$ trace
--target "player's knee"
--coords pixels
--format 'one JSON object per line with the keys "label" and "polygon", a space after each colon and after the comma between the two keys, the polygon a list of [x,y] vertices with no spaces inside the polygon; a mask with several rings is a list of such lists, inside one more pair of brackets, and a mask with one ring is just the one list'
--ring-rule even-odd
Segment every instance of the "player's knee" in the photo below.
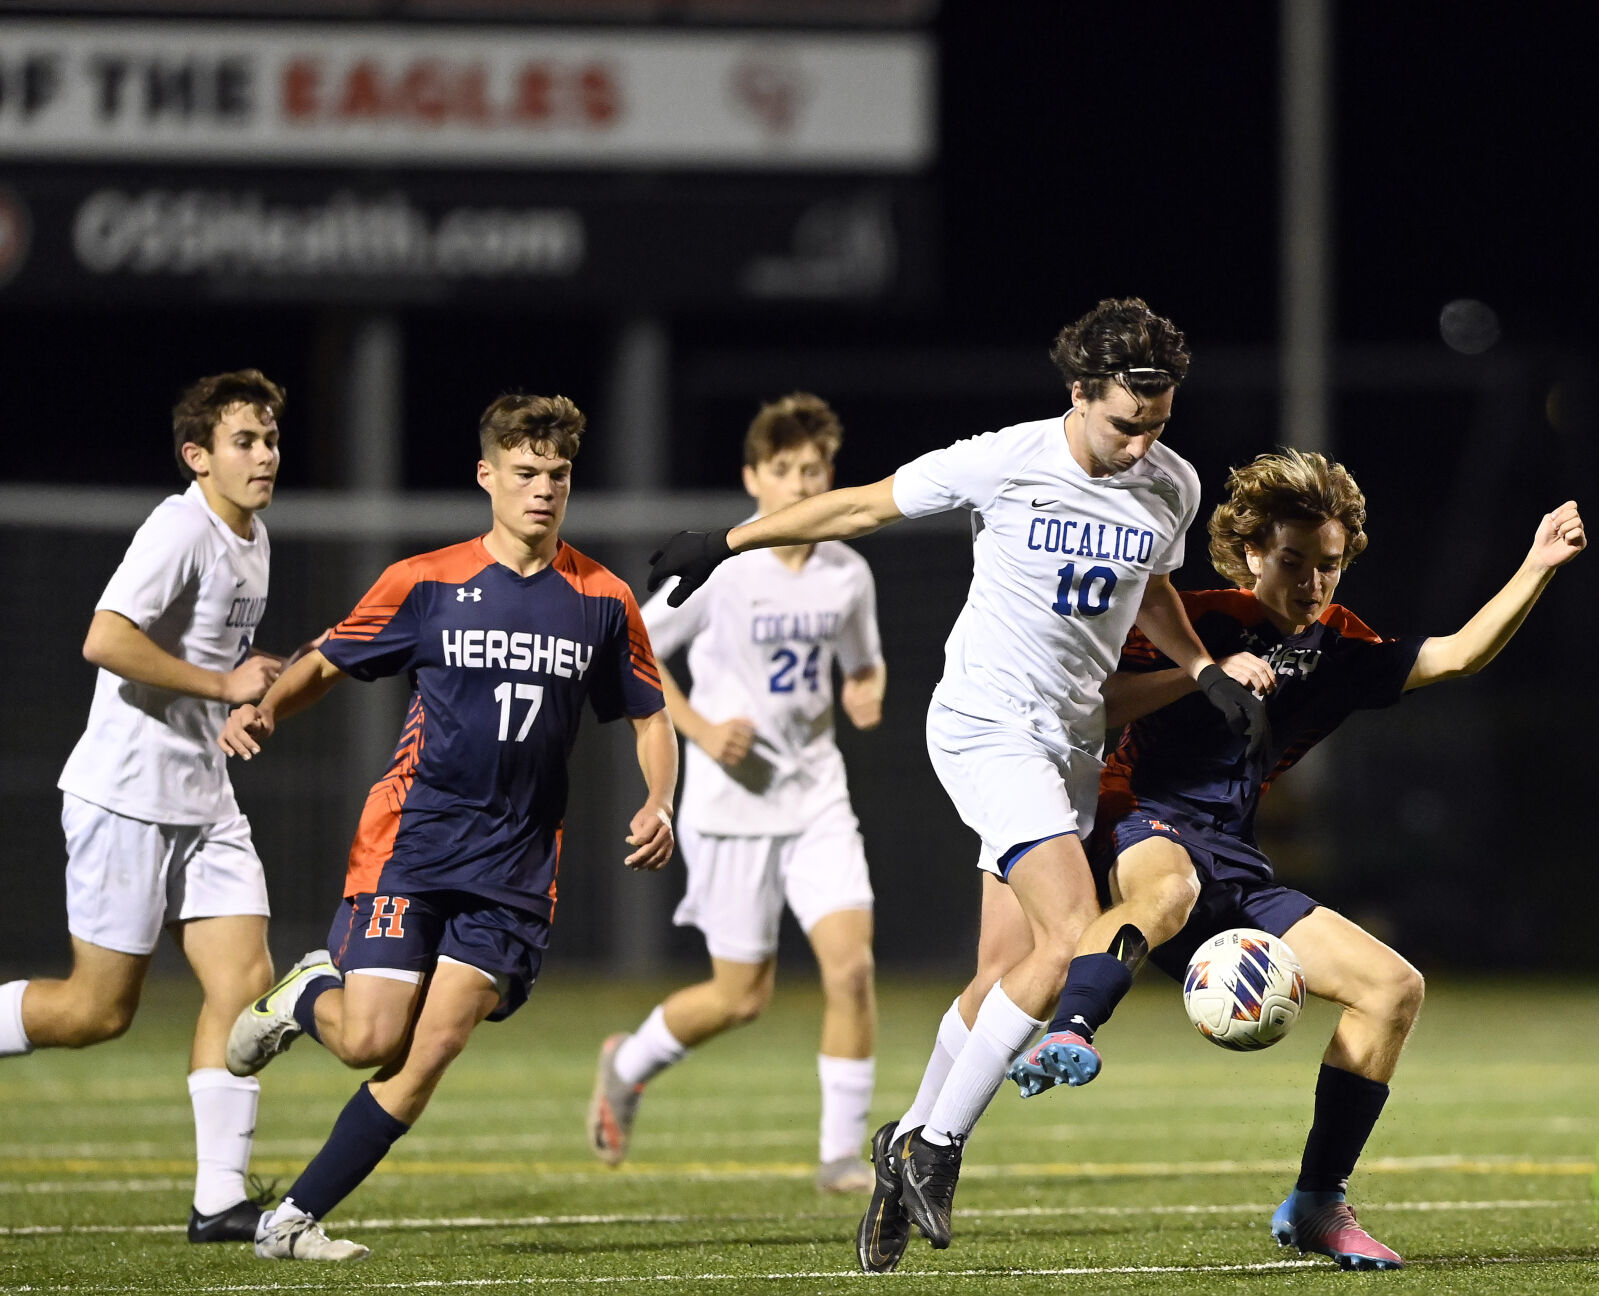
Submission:
{"label": "player's knee", "polygon": [[456,1026],[438,1027],[428,1032],[426,1036],[414,1038],[406,1064],[406,1069],[434,1079],[441,1075],[465,1048],[472,1032],[470,1023]]}
{"label": "player's knee", "polygon": [[1385,990],[1391,1005],[1389,1015],[1407,1034],[1419,1015],[1425,995],[1425,981],[1421,973],[1408,963],[1402,961],[1390,978]]}
{"label": "player's knee", "polygon": [[340,1060],[350,1067],[360,1069],[381,1066],[393,1060],[403,1047],[406,1033],[404,1024],[398,1025],[382,1020],[366,1021],[353,1021],[346,1020],[336,1042],[329,1040],[329,1044]]}
{"label": "player's knee", "polygon": [[1138,926],[1145,934],[1151,947],[1164,943],[1182,929],[1199,897],[1200,885],[1197,877],[1191,873],[1184,875],[1169,875],[1153,888],[1140,912]]}
{"label": "player's knee", "polygon": [[130,1028],[136,1012],[137,1000],[116,1000],[100,1002],[78,1000],[68,1004],[57,1023],[60,1041],[65,1047],[74,1048],[88,1047],[120,1037]]}
{"label": "player's knee", "polygon": [[756,1020],[771,1002],[774,987],[771,979],[762,979],[754,984],[724,993],[722,1000],[725,1018],[729,1027],[737,1027],[747,1025]]}
{"label": "player's knee", "polygon": [[844,956],[832,959],[822,971],[823,994],[830,1000],[860,1003],[870,998],[873,988],[875,969],[874,959],[869,948],[863,947]]}

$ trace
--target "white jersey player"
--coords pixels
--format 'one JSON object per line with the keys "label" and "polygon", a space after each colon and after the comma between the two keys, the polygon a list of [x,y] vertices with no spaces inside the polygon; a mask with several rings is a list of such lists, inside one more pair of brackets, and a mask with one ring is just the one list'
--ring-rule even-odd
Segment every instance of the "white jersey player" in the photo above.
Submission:
{"label": "white jersey player", "polygon": [[[912,1221],[937,1248],[950,1244],[952,1203],[964,1142],[1002,1080],[1011,1058],[1040,1026],[1067,974],[1078,937],[1099,909],[1081,838],[1091,826],[1103,733],[1101,687],[1121,648],[1117,636],[1136,623],[1253,742],[1264,737],[1261,701],[1218,668],[1198,642],[1168,575],[1181,562],[1183,535],[1198,506],[1198,484],[1190,466],[1158,443],[1190,360],[1182,333],[1138,299],[1111,299],[1060,332],[1051,354],[1072,389],[1067,414],[1006,429],[926,455],[872,486],[833,491],[722,533],[680,533],[656,556],[651,587],[674,575],[681,578],[670,599],[681,603],[724,558],[750,549],[855,537],[909,516],[967,507],[980,515],[971,590],[946,647],[946,669],[928,713],[928,749],[935,769],[964,821],[978,833],[984,883],[979,975],[944,1016],[919,1092],[903,1120],[882,1126],[872,1141],[877,1185],[857,1235],[857,1257],[866,1271],[890,1271],[904,1253]],[[1028,949],[996,979],[981,966],[986,951]]]}
{"label": "white jersey player", "polygon": [[273,980],[266,940],[268,905],[263,873],[216,744],[231,705],[260,696],[282,668],[278,658],[256,652],[253,640],[267,601],[270,542],[257,512],[270,504],[279,462],[277,419],[283,407],[283,391],[256,370],[203,378],[183,394],[174,410],[174,442],[180,467],[193,482],[185,493],[166,498],[141,526],[96,606],[83,652],[99,669],[88,725],[59,778],[67,849],[67,908],[74,962],[69,979],[14,981],[0,986],[0,1056],[25,1054],[36,1047],[80,1047],[119,1036],[131,1022],[160,930],[166,926],[194,969],[204,992],[188,1077],[196,1130],[198,1171],[187,1235],[192,1242],[249,1240],[262,1213],[244,1187],[260,1087],[225,1070],[224,1046],[233,1018]]}
{"label": "white jersey player", "polygon": [[[793,912],[819,960],[825,1003],[818,1063],[822,1094],[817,1186],[825,1192],[866,1191],[873,1181],[862,1155],[874,1078],[875,1007],[871,951],[873,891],[833,727],[835,660],[843,677],[842,706],[857,728],[879,723],[885,679],[871,573],[863,557],[839,543],[754,551],[717,569],[697,599],[674,607],[663,590],[642,609],[659,662],[685,647],[693,688],[686,699],[663,665],[662,682],[674,722],[688,743],[677,828],[687,870],[687,889],[674,921],[702,929],[712,964],[712,977],[664,999],[633,1034],[613,1036],[602,1047],[588,1129],[595,1154],[613,1165],[624,1159],[642,1085],[699,1044],[758,1015],[770,1001],[775,977],[779,922],[785,903]],[[832,410],[816,396],[798,393],[762,407],[746,436],[744,482],[761,515],[829,489],[842,431]]]}

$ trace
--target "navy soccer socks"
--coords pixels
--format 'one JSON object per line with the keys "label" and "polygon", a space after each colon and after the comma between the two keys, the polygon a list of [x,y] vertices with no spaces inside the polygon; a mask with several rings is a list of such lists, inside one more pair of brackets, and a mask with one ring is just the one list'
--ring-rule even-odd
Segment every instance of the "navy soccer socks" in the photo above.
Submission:
{"label": "navy soccer socks", "polygon": [[371,1173],[398,1139],[411,1127],[384,1110],[364,1083],[340,1113],[325,1144],[291,1187],[285,1198],[316,1219],[323,1218]]}
{"label": "navy soccer socks", "polygon": [[1132,984],[1134,975],[1120,958],[1108,952],[1075,957],[1070,964],[1067,983],[1060,996],[1055,1014],[1046,1029],[1046,1034],[1072,1032],[1091,1044],[1096,1030],[1107,1021]]}
{"label": "navy soccer socks", "polygon": [[1315,1095],[1313,1123],[1306,1144],[1296,1189],[1301,1192],[1343,1192],[1388,1097],[1390,1086],[1323,1063],[1320,1069]]}
{"label": "navy soccer socks", "polygon": [[296,1022],[308,1036],[320,1044],[322,1040],[315,1020],[315,1005],[322,992],[342,986],[342,980],[336,976],[318,976],[310,981],[301,991],[292,1010]]}

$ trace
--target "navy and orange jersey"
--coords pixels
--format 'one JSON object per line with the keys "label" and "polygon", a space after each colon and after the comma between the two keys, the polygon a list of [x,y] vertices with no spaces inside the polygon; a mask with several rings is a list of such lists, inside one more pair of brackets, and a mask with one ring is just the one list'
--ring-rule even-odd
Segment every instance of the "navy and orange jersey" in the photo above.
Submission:
{"label": "navy and orange jersey", "polygon": [[563,542],[551,565],[525,578],[498,563],[478,538],[391,565],[348,617],[332,630],[320,650],[339,669],[361,680],[408,673],[413,692],[393,763],[369,793],[349,858],[345,894],[458,890],[549,917],[554,904],[562,822],[568,797],[568,762],[586,700],[601,721],[653,714],[664,706],[657,666],[636,601],[620,578]]}
{"label": "navy and orange jersey", "polygon": [[[1273,625],[1253,593],[1237,589],[1181,593],[1185,609],[1203,645],[1217,659],[1246,650],[1268,661],[1277,676],[1277,688],[1265,697],[1272,737],[1266,751],[1249,762],[1246,740],[1230,733],[1220,712],[1195,693],[1128,725],[1102,776],[1098,819],[1108,825],[1141,806],[1253,843],[1255,814],[1262,791],[1356,710],[1387,707],[1398,701],[1425,637],[1382,639],[1349,610],[1332,604],[1317,621],[1295,635],[1284,635]],[[1169,669],[1173,665],[1136,628],[1125,643],[1118,670],[1139,672]]]}

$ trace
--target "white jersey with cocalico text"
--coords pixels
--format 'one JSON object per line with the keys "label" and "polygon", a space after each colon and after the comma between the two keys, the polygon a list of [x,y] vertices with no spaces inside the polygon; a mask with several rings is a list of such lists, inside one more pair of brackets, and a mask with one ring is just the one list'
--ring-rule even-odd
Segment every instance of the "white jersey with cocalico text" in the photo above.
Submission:
{"label": "white jersey with cocalico text", "polygon": [[[253,518],[251,539],[240,538],[212,511],[196,483],[183,494],[167,497],[141,525],[95,608],[122,614],[167,653],[207,670],[227,673],[245,661],[267,602],[270,549],[262,519]],[[65,765],[57,786],[77,797],[130,818],[165,824],[214,823],[238,813],[218,737],[232,706],[134,682],[100,669],[87,727]]]}
{"label": "white jersey with cocalico text", "polygon": [[1102,683],[1115,665],[1151,575],[1173,572],[1183,562],[1185,534],[1197,512],[1201,489],[1193,467],[1158,441],[1134,467],[1112,476],[1093,478],[1072,458],[1061,416],[988,432],[922,456],[899,469],[894,478],[895,507],[909,518],[957,508],[974,509],[983,523],[974,541],[973,573],[966,603],[946,642],[945,670],[933,698],[952,710],[980,718],[1023,724],[1046,738],[1098,755],[1103,747]]}
{"label": "white jersey with cocalico text", "polygon": [[873,578],[864,558],[840,542],[816,544],[799,570],[790,569],[768,549],[754,550],[724,561],[695,595],[675,609],[665,600],[676,581],[667,583],[642,610],[659,661],[686,646],[691,675],[690,706],[714,724],[742,716],[752,722],[756,732],[750,755],[733,769],[720,765],[694,743],[687,744],[679,819],[704,835],[759,836],[797,834],[827,806],[848,796],[844,767],[833,737],[833,662],[848,676],[882,661]]}

